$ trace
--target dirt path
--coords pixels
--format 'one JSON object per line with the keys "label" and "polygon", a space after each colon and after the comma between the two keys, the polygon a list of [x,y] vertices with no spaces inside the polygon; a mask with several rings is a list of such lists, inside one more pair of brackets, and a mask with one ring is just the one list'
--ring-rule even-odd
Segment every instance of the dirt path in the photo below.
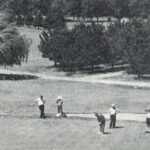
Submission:
{"label": "dirt path", "polygon": [[124,72],[111,73],[95,75],[91,75],[86,77],[68,77],[48,75],[46,75],[38,73],[32,73],[21,71],[23,72],[19,71],[14,71],[10,70],[0,69],[0,73],[7,74],[12,74],[27,75],[31,75],[36,76],[43,79],[48,80],[66,81],[80,82],[95,83],[100,83],[104,84],[113,85],[128,86],[136,88],[150,88],[150,84],[149,82],[139,81],[123,81],[113,80],[105,79],[105,78],[117,76],[119,76]]}

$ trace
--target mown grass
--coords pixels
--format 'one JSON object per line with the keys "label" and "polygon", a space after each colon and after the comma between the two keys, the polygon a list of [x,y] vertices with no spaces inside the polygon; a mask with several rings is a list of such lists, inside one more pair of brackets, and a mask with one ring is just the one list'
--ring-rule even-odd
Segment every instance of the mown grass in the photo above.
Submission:
{"label": "mown grass", "polygon": [[58,95],[62,95],[64,98],[64,112],[84,113],[103,112],[107,112],[111,104],[114,103],[119,108],[121,112],[129,112],[144,113],[144,109],[149,105],[150,93],[148,89],[139,89],[129,88],[117,86],[98,84],[86,83],[77,82],[55,81],[36,79],[38,80],[16,81],[1,81],[0,92],[0,99],[1,103],[0,108],[0,112],[14,113],[23,115],[26,114],[30,115],[39,113],[37,107],[31,107],[32,103],[35,101],[36,97],[42,94],[46,99],[47,103],[46,104],[46,113],[54,113],[57,111],[56,107],[56,99]]}
{"label": "mown grass", "polygon": [[0,131],[0,149],[3,150],[44,150],[81,150],[79,149],[86,150],[95,150],[99,149],[104,150],[108,150],[112,149],[117,150],[147,150],[149,147],[150,134],[145,134],[145,124],[141,123],[133,122],[118,122],[118,126],[123,126],[123,128],[118,128],[114,130],[108,130],[108,122],[106,128],[106,132],[109,134],[101,135],[98,134],[98,125],[97,120],[85,120],[63,119],[48,119],[44,120],[36,119],[29,119],[5,118],[1,118],[0,121],[1,126]]}

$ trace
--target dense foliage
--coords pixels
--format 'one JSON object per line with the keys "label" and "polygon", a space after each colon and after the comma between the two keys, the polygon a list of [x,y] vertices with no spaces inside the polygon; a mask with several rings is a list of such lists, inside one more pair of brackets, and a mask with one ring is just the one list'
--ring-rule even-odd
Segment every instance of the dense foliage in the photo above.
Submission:
{"label": "dense foliage", "polygon": [[[150,73],[150,51],[149,47],[150,39],[150,25],[148,20],[150,11],[150,0],[48,0],[12,0],[9,4],[9,6],[14,12],[17,16],[17,23],[20,27],[24,23],[30,27],[31,25],[39,27],[41,26],[46,28],[47,30],[43,31],[40,36],[41,42],[38,49],[42,52],[43,57],[49,58],[49,59],[54,61],[56,66],[61,70],[68,70],[72,71],[81,70],[85,68],[90,68],[93,72],[95,67],[101,64],[106,64],[112,67],[117,64],[129,64],[129,71],[138,75],[141,76],[141,74]],[[68,30],[65,25],[66,21],[64,16],[71,16],[78,20],[83,19],[91,18],[92,23],[93,18],[97,18],[97,22],[100,17],[107,16],[113,16],[118,18],[118,22],[113,23],[106,29],[103,28],[103,26],[93,23],[89,25],[81,23],[71,30]],[[120,19],[124,17],[130,18],[130,21],[126,22],[120,22]]]}
{"label": "dense foliage", "polygon": [[149,46],[150,40],[150,26],[149,21],[145,22],[144,20],[134,20],[127,23],[121,23],[117,22],[109,26],[108,30],[104,30],[104,29],[101,25],[97,25],[93,24],[88,26],[84,24],[77,25],[73,30],[69,30],[65,28],[54,29],[47,32],[45,31],[40,35],[41,41],[39,48],[43,55],[43,57],[46,57],[55,62],[55,65],[59,67],[59,69],[72,71],[81,70],[88,67],[92,71],[94,71],[94,67],[101,64],[106,64],[112,67],[117,64],[130,64],[130,72],[140,75],[143,74],[150,73],[150,44]]}
{"label": "dense foliage", "polygon": [[139,16],[144,17],[149,15],[150,9],[150,1],[148,0],[10,0],[10,5],[9,3],[10,8],[15,12],[16,15],[22,14],[20,15],[28,15],[28,13],[35,15],[39,10],[42,14],[47,16],[51,10],[55,8],[55,9],[60,10],[67,16],[82,17],[88,17],[92,18],[93,17],[110,16],[115,16],[119,18],[124,17],[128,17]]}
{"label": "dense foliage", "polygon": [[7,13],[9,12],[1,12],[0,27],[0,65],[12,65],[16,64],[17,65],[21,65],[21,62],[25,60],[26,61],[27,61],[29,49],[30,44],[28,40],[23,36],[19,35],[19,34],[16,29],[13,23],[10,22],[11,19],[8,17],[12,16]]}

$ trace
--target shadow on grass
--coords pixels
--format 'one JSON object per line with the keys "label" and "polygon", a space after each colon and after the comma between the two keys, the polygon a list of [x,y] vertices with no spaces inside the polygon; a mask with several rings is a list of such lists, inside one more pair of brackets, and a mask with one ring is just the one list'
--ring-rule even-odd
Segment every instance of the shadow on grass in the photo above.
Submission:
{"label": "shadow on grass", "polygon": [[115,129],[119,129],[124,128],[123,126],[116,126]]}
{"label": "shadow on grass", "polygon": [[104,132],[105,136],[106,135],[112,134],[109,132]]}

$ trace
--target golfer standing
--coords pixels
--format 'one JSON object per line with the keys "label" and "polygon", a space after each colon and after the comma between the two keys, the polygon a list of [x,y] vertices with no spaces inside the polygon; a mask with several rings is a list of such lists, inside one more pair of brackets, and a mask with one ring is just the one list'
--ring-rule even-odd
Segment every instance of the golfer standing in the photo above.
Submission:
{"label": "golfer standing", "polygon": [[112,104],[110,110],[109,108],[110,120],[110,124],[109,128],[115,128],[116,126],[116,116],[118,112],[118,111],[115,106],[116,105]]}
{"label": "golfer standing", "polygon": [[95,115],[99,123],[99,128],[100,132],[98,133],[103,134],[104,134],[105,124],[106,120],[104,116],[105,115],[100,114],[102,115],[98,115],[98,113],[95,113]]}
{"label": "golfer standing", "polygon": [[37,102],[39,107],[40,113],[40,118],[46,118],[45,115],[44,111],[44,107],[45,101],[42,95],[41,96],[37,98],[35,103],[34,106]]}
{"label": "golfer standing", "polygon": [[145,109],[145,110],[147,113],[146,120],[147,128],[146,133],[150,133],[150,109]]}
{"label": "golfer standing", "polygon": [[57,102],[56,100],[58,110],[58,114],[62,115],[63,111],[63,103],[62,98],[63,100],[62,96],[58,96],[57,98]]}

